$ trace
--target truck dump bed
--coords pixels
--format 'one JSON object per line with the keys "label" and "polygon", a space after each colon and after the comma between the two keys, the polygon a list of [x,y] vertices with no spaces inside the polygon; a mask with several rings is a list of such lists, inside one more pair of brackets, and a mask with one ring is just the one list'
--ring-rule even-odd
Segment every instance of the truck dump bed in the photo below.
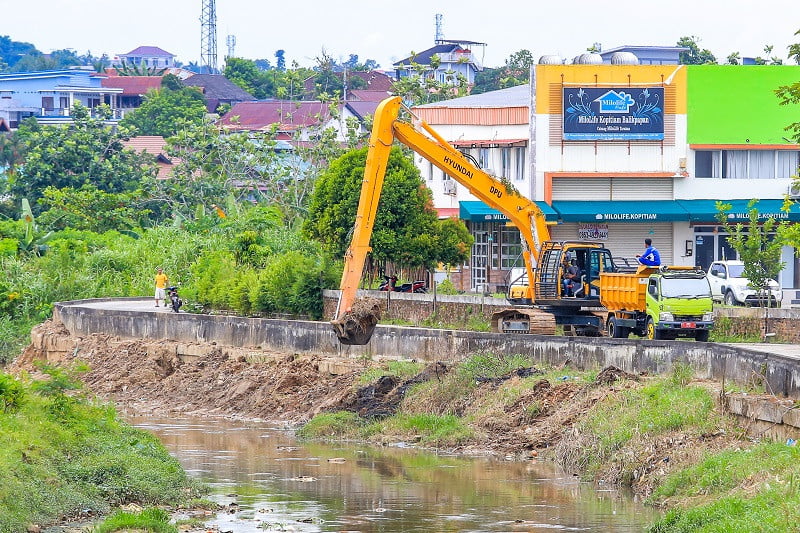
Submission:
{"label": "truck dump bed", "polygon": [[645,298],[649,278],[651,274],[658,272],[658,268],[644,266],[640,266],[636,272],[622,273],[602,272],[600,276],[600,304],[610,310],[635,311],[644,311],[646,306]]}

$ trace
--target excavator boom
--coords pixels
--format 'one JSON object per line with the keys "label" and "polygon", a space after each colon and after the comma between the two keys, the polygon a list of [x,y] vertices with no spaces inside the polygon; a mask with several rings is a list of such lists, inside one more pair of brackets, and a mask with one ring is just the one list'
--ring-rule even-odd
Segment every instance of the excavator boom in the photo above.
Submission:
{"label": "excavator boom", "polygon": [[[538,261],[541,243],[550,239],[544,213],[534,202],[516,192],[511,186],[485,172],[440,136],[428,125],[420,120],[420,127],[398,119],[402,101],[400,97],[391,97],[380,103],[375,113],[352,240],[346,253],[344,269],[340,285],[341,293],[332,325],[341,343],[351,345],[362,345],[368,342],[377,323],[379,308],[367,305],[360,309],[356,305],[356,292],[362,276],[367,255],[371,249],[369,245],[392,144],[395,139],[407,146],[457,181],[483,202],[503,213],[521,233],[523,246],[523,257],[529,281],[534,279],[533,265]],[[533,301],[533,288],[528,285],[523,298]]]}

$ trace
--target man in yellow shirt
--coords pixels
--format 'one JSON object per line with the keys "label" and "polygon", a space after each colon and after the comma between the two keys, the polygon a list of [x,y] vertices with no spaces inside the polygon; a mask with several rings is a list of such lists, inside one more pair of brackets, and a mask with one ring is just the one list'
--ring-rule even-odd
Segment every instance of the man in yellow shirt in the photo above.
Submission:
{"label": "man in yellow shirt", "polygon": [[163,273],[163,269],[158,268],[157,273],[155,277],[155,307],[159,307],[159,300],[164,302],[163,306],[166,307],[167,305],[165,301],[166,296],[165,291],[167,284],[168,280],[168,276]]}

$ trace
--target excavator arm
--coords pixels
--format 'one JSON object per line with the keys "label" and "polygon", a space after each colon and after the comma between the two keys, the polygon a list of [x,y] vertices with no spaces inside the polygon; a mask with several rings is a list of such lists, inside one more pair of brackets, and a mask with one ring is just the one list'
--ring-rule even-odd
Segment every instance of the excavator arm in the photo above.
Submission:
{"label": "excavator arm", "polygon": [[[537,262],[541,243],[549,239],[549,233],[544,214],[535,203],[514,191],[500,180],[482,170],[440,136],[425,121],[420,121],[419,127],[399,119],[401,97],[391,97],[380,103],[375,114],[352,240],[345,257],[344,269],[340,287],[341,293],[333,323],[338,338],[343,344],[362,345],[367,343],[377,322],[378,309],[354,309],[357,289],[361,279],[367,254],[372,250],[369,245],[392,144],[395,139],[407,146],[447,174],[485,203],[503,213],[522,234],[523,256],[529,280],[534,280],[533,265]],[[528,286],[524,298],[532,299],[533,288]]]}

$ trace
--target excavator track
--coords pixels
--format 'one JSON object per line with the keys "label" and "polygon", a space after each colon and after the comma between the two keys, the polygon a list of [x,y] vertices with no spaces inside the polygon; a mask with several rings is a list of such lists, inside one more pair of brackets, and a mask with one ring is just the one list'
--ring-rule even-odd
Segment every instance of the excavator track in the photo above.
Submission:
{"label": "excavator track", "polygon": [[515,309],[507,309],[493,313],[491,321],[493,332],[510,333],[521,333],[545,335],[556,335],[556,320],[554,314],[535,308],[517,308]]}

